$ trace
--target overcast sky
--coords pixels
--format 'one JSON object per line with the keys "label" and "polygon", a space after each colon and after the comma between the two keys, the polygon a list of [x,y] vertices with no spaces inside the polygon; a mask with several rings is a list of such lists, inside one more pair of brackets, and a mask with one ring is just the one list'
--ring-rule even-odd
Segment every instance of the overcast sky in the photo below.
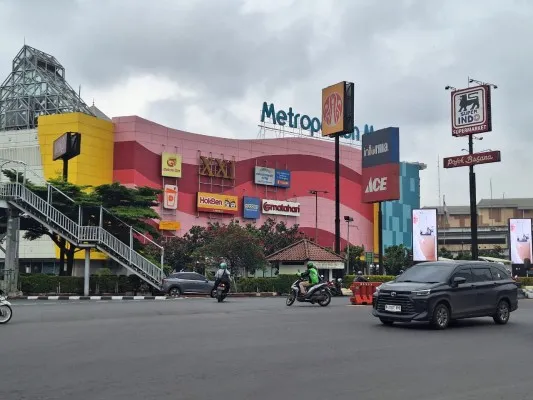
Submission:
{"label": "overcast sky", "polygon": [[[320,117],[321,88],[342,80],[355,81],[355,105],[356,125],[372,124],[376,128],[400,126],[401,160],[425,162],[429,168],[421,173],[422,205],[434,205],[438,202],[437,157],[457,155],[467,146],[467,138],[452,138],[450,122],[450,93],[444,90],[444,86],[466,87],[468,76],[499,85],[492,93],[493,130],[474,143],[476,150],[502,150],[502,162],[477,167],[478,198],[489,198],[491,178],[494,198],[533,197],[532,157],[533,139],[529,130],[533,119],[532,102],[527,96],[533,86],[531,39],[533,35],[533,2],[526,0],[267,0],[0,0],[0,78],[7,77],[11,69],[11,61],[26,40],[27,44],[54,55],[66,69],[67,80],[74,87],[82,86],[82,96],[89,105],[93,102],[109,116],[138,115],[178,129],[226,137],[256,138],[262,101],[272,102],[280,109],[294,108],[296,112]],[[468,168],[440,169],[441,191],[448,205],[468,204]]]}

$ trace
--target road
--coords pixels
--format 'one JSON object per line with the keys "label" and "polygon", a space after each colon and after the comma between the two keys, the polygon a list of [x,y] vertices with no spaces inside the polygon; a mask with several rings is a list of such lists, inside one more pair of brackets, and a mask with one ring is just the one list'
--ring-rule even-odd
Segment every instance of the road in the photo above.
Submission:
{"label": "road", "polygon": [[60,302],[15,302],[13,321],[0,327],[2,371],[0,382],[0,400],[120,400],[177,399],[184,400],[222,398],[249,400],[292,399],[298,398],[327,400],[337,398],[372,400],[460,400],[533,399],[532,359],[533,301],[523,300],[507,326],[497,326],[489,319],[464,321],[446,331],[434,331],[424,326],[383,326],[371,316],[368,306],[348,306],[347,298],[336,299],[328,308],[297,304],[290,308],[285,306],[283,298],[238,298],[219,304],[210,299],[187,299],[168,301]]}

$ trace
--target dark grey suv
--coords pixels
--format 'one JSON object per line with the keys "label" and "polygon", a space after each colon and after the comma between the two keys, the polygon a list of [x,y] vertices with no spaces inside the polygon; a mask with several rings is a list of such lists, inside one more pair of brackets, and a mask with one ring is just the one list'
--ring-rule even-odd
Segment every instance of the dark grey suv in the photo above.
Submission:
{"label": "dark grey suv", "polygon": [[472,261],[438,261],[421,263],[408,269],[394,280],[380,285],[373,298],[373,315],[379,318],[384,325],[391,325],[395,322],[412,322],[421,321],[430,322],[436,329],[446,329],[452,320],[466,318],[491,316],[497,324],[507,324],[511,312],[518,308],[518,286],[503,266],[495,263]]}
{"label": "dark grey suv", "polygon": [[193,272],[179,272],[177,273],[173,273],[164,279],[163,280],[161,290],[169,295],[173,297],[178,297],[183,294],[210,294],[214,288],[214,281],[210,281],[203,275]]}

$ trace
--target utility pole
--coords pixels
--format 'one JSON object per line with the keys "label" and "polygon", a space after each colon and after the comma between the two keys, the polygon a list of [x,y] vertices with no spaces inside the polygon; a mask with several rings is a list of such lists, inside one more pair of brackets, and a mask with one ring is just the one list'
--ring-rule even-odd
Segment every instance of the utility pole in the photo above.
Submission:
{"label": "utility pole", "polygon": [[329,192],[325,190],[318,190],[312,189],[308,191],[310,192],[308,193],[315,195],[315,243],[318,244],[318,194],[321,193],[326,194]]}

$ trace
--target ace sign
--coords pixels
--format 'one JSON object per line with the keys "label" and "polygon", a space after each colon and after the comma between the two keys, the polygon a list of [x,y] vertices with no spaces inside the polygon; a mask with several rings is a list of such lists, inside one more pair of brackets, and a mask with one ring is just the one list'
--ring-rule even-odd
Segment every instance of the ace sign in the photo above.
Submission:
{"label": "ace sign", "polygon": [[365,203],[370,203],[393,200],[396,200],[400,198],[399,176],[399,164],[385,164],[372,167],[364,168],[362,172],[362,201]]}
{"label": "ace sign", "polygon": [[488,132],[492,131],[491,116],[491,110],[490,85],[481,85],[479,86],[456,90],[451,93],[452,136],[463,136]]}

